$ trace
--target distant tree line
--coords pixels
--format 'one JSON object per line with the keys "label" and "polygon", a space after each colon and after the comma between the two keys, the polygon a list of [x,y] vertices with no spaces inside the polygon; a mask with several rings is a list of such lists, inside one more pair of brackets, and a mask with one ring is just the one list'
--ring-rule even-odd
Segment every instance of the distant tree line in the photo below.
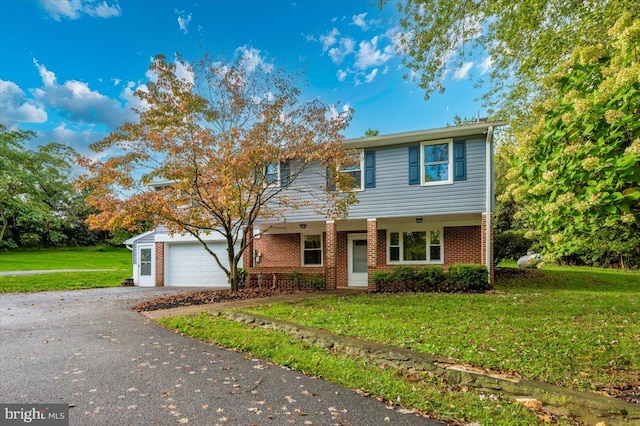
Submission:
{"label": "distant tree line", "polygon": [[65,246],[87,246],[105,243],[117,245],[130,236],[129,232],[118,230],[111,232],[90,230],[85,222],[88,216],[96,211],[85,203],[87,191],[75,190],[73,183],[74,177],[73,168],[78,156],[73,148],[57,143],[49,143],[31,150],[25,144],[36,134],[30,131],[10,130],[0,123],[0,249]]}

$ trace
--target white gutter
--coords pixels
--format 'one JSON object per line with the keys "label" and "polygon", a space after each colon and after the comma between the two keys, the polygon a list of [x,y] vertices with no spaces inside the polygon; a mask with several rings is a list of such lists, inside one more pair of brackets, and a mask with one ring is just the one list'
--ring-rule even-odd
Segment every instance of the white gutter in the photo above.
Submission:
{"label": "white gutter", "polygon": [[486,214],[485,223],[485,230],[486,234],[485,239],[485,263],[487,267],[490,280],[491,260],[491,229],[492,223],[491,219],[492,205],[493,180],[492,165],[492,143],[494,127],[490,125],[487,130],[486,145],[486,167],[485,210]]}

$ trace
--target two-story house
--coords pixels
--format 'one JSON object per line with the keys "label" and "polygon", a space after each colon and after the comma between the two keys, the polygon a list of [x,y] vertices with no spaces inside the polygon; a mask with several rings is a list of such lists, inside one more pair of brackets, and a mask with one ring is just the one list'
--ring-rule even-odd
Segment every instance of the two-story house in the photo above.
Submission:
{"label": "two-story house", "polygon": [[[274,221],[255,223],[252,233],[255,237],[243,255],[243,266],[252,276],[259,274],[267,279],[273,273],[297,271],[324,275],[328,288],[371,286],[371,272],[401,265],[450,265],[458,263],[474,263],[488,265],[493,281],[493,244],[491,217],[493,206],[493,132],[502,122],[479,122],[475,124],[345,140],[345,148],[352,151],[360,162],[341,171],[353,175],[358,203],[350,207],[348,217],[343,220],[328,220],[309,209],[295,210]],[[133,251],[134,279],[137,285],[183,285],[228,286],[226,279],[209,254],[192,237],[170,236],[160,230],[154,230],[126,241]],[[320,170],[311,170],[307,177],[300,176],[295,185],[304,185],[306,179],[316,179],[324,174]],[[223,253],[226,247],[223,242],[211,237],[210,248]],[[273,169],[276,177],[280,171]]]}

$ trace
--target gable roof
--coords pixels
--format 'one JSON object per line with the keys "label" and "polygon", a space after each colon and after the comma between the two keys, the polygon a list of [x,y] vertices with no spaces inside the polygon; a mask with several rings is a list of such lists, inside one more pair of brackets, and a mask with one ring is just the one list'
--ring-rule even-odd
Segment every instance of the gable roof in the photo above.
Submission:
{"label": "gable roof", "polygon": [[480,135],[486,133],[490,127],[498,127],[507,125],[506,121],[481,122],[465,125],[447,127],[407,132],[377,136],[349,139],[344,141],[344,145],[346,149],[367,148],[396,145],[414,142],[433,140],[448,138],[456,138]]}

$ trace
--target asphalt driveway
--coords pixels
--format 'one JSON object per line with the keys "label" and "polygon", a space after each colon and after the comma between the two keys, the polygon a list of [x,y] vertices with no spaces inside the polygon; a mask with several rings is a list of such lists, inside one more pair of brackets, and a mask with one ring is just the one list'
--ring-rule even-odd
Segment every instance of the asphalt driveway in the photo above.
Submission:
{"label": "asphalt driveway", "polygon": [[130,308],[139,301],[178,289],[136,288],[99,289],[23,294],[0,294],[0,403],[70,403],[70,425],[162,425],[181,424],[204,425],[262,425],[266,424],[363,425],[393,424],[400,425],[437,424],[397,409],[389,409],[384,404],[340,387],[245,355],[200,342],[164,329]]}

